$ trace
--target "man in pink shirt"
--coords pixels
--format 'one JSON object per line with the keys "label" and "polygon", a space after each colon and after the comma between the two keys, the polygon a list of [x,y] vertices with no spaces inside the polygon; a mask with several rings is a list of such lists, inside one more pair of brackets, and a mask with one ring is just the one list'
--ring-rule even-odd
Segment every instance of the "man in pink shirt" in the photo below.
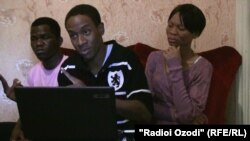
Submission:
{"label": "man in pink shirt", "polygon": [[[63,62],[68,56],[63,55],[60,50],[61,45],[63,41],[59,24],[53,19],[48,17],[42,17],[37,19],[32,23],[30,33],[31,47],[33,51],[36,56],[40,61],[29,70],[28,75],[27,82],[29,86],[58,86],[57,77],[58,74],[60,70],[60,67]],[[21,83],[18,79],[15,79],[11,88],[12,89],[17,86],[22,84]],[[8,97],[14,100],[15,100],[15,97],[13,91],[12,93],[8,93]]]}
{"label": "man in pink shirt", "polygon": [[63,62],[67,57],[62,54],[60,50],[60,46],[61,46],[63,40],[60,34],[60,28],[57,22],[51,19],[46,17],[42,17],[33,22],[31,26],[31,46],[33,51],[37,57],[40,61],[36,65],[32,67],[28,74],[28,78],[27,81],[29,86],[58,86],[57,77],[60,70],[60,67]]}
{"label": "man in pink shirt", "polygon": [[[42,17],[37,19],[32,23],[30,31],[30,35],[31,47],[36,57],[41,61],[31,68],[28,74],[27,82],[29,86],[58,86],[57,77],[60,70],[61,65],[67,57],[61,53],[60,48],[63,41],[59,24],[53,19],[48,17]],[[16,140],[20,139],[25,140],[20,127],[21,125],[19,121],[18,121],[15,127],[12,132],[11,140]],[[14,91],[14,87],[23,85],[21,83],[18,79],[15,79],[11,88],[11,92],[9,94],[8,92],[8,97],[14,100],[15,100]]]}

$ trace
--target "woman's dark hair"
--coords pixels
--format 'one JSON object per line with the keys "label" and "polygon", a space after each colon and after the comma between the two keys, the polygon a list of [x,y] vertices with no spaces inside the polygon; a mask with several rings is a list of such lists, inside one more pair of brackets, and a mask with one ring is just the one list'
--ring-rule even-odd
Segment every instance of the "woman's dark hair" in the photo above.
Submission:
{"label": "woman's dark hair", "polygon": [[98,26],[101,22],[100,14],[99,14],[98,10],[94,7],[90,5],[84,4],[79,4],[81,5],[77,5],[70,10],[67,14],[65,20],[65,26],[66,28],[66,23],[68,19],[72,16],[75,16],[79,14],[82,15],[86,15],[91,18],[95,25]]}
{"label": "woman's dark hair", "polygon": [[192,4],[181,4],[174,8],[169,17],[168,21],[177,13],[179,12],[180,14],[180,20],[188,31],[193,34],[196,34],[198,36],[200,35],[205,27],[206,23],[206,19],[202,11],[196,6]]}
{"label": "woman's dark hair", "polygon": [[31,25],[31,27],[42,25],[47,25],[51,28],[50,29],[55,36],[59,38],[60,36],[61,38],[61,30],[59,25],[58,22],[51,18],[47,17],[39,17],[41,18],[37,18]]}

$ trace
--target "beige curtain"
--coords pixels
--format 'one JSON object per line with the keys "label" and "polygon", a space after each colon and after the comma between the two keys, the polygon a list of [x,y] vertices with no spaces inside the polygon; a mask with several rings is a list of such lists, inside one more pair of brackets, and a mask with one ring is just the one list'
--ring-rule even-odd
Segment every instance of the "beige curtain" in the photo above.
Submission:
{"label": "beige curtain", "polygon": [[237,0],[236,5],[236,48],[242,56],[243,61],[240,69],[238,73],[238,76],[236,84],[236,112],[235,118],[236,116],[236,124],[250,124],[250,1],[248,0]]}

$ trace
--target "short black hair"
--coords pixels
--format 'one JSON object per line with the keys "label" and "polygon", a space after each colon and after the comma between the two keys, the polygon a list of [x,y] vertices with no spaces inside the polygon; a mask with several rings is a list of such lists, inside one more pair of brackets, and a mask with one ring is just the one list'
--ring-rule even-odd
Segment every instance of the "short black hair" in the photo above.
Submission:
{"label": "short black hair", "polygon": [[82,15],[86,15],[91,18],[95,25],[96,26],[98,26],[101,22],[101,18],[99,13],[97,9],[94,7],[90,5],[86,4],[79,4],[81,5],[77,5],[70,10],[67,14],[65,20],[65,26],[66,28],[66,23],[68,19],[72,16],[75,16],[79,14]]}
{"label": "short black hair", "polygon": [[177,13],[179,12],[180,14],[180,19],[183,23],[185,27],[189,32],[193,34],[197,34],[198,37],[202,32],[206,25],[206,19],[202,11],[196,6],[192,4],[182,4],[177,6],[176,6],[171,13],[169,17],[168,21]]}
{"label": "short black hair", "polygon": [[33,22],[31,25],[31,27],[42,25],[47,25],[49,26],[51,31],[53,32],[51,33],[54,33],[57,38],[61,37],[61,30],[59,25],[57,21],[51,18],[47,17],[42,17],[38,18],[34,21]]}

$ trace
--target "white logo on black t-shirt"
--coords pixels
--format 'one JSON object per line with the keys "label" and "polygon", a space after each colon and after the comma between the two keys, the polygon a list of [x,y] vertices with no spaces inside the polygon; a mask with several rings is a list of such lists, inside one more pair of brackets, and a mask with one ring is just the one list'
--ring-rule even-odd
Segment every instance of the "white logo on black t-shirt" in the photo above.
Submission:
{"label": "white logo on black t-shirt", "polygon": [[124,82],[124,76],[122,71],[120,70],[118,71],[113,71],[115,72],[110,71],[108,74],[108,82],[109,86],[114,87],[115,91],[116,91],[122,87]]}

